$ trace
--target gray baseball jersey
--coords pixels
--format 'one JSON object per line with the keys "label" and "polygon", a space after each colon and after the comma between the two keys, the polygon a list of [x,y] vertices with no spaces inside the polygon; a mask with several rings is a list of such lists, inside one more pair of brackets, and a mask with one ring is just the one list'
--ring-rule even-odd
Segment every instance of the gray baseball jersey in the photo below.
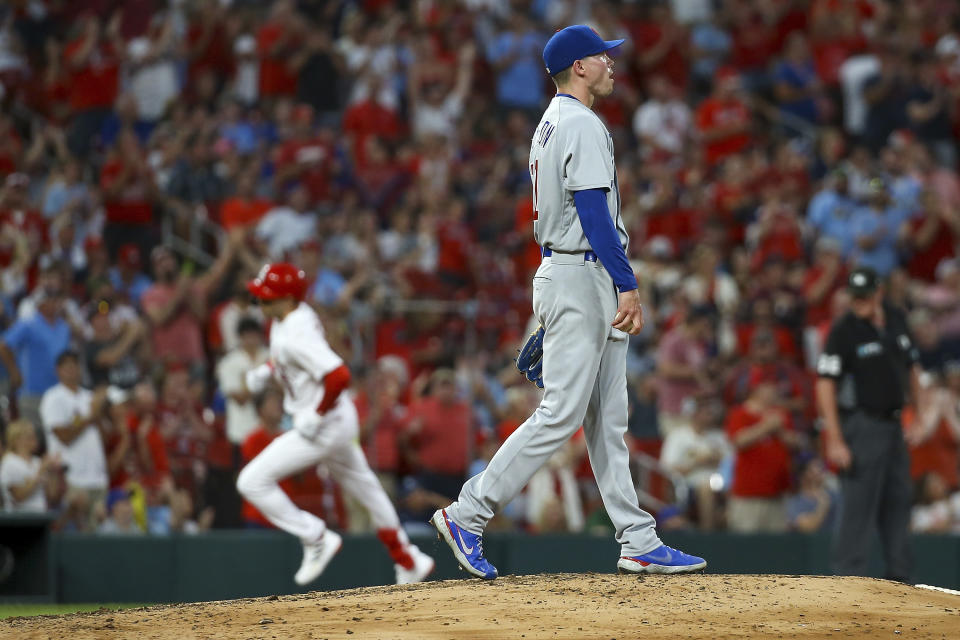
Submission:
{"label": "gray baseball jersey", "polygon": [[583,252],[591,248],[583,232],[572,195],[574,191],[605,187],[610,211],[625,247],[628,238],[619,214],[620,204],[611,137],[597,115],[575,99],[562,95],[554,98],[544,115],[532,141],[530,160],[536,211],[535,232],[537,241],[554,252],[543,260],[533,280],[533,313],[545,330],[543,345],[543,369],[544,394],[538,409],[502,444],[485,471],[469,480],[447,512],[457,524],[474,533],[481,533],[494,514],[513,499],[542,465],[583,425],[588,453],[606,510],[614,525],[622,556],[642,555],[660,546],[652,515],[640,509],[629,468],[629,453],[624,440],[628,416],[626,376],[627,335],[610,326],[618,307],[618,296],[611,276],[598,261],[586,260]]}
{"label": "gray baseball jersey", "polygon": [[627,247],[628,238],[620,213],[620,202],[612,138],[599,117],[575,98],[562,94],[553,98],[541,119],[532,140],[529,159],[535,213],[534,234],[538,244],[559,252],[577,252],[591,249],[582,229],[573,198],[574,191],[598,188],[607,189],[607,204],[623,246]]}

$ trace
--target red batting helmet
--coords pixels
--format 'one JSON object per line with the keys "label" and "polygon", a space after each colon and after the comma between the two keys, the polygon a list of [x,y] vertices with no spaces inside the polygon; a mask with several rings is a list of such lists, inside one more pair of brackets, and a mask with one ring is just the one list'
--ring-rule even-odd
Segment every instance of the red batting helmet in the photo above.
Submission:
{"label": "red batting helmet", "polygon": [[290,296],[299,301],[304,298],[307,288],[307,282],[305,272],[288,263],[265,264],[254,280],[247,282],[247,290],[256,297],[263,300],[274,300]]}

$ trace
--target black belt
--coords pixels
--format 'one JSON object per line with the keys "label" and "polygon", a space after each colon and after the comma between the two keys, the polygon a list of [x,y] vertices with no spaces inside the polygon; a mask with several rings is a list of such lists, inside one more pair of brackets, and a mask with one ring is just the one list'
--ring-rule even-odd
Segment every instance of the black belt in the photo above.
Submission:
{"label": "black belt", "polygon": [[901,409],[887,410],[886,411],[863,408],[858,408],[856,411],[872,418],[889,421],[894,421],[899,422],[901,417]]}

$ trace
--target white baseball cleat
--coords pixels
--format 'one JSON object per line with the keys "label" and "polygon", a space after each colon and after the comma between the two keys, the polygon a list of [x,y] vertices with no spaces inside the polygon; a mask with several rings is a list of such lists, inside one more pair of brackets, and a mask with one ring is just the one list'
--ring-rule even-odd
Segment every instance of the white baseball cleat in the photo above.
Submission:
{"label": "white baseball cleat", "polygon": [[408,584],[420,582],[429,576],[435,569],[435,562],[433,558],[419,550],[416,546],[411,544],[409,553],[413,559],[414,565],[412,569],[407,569],[398,564],[395,564],[396,578],[396,584]]}
{"label": "white baseball cleat", "polygon": [[303,586],[311,582],[320,576],[334,556],[342,548],[342,537],[328,528],[317,542],[303,545],[304,549],[303,560],[299,569],[293,578],[297,584]]}

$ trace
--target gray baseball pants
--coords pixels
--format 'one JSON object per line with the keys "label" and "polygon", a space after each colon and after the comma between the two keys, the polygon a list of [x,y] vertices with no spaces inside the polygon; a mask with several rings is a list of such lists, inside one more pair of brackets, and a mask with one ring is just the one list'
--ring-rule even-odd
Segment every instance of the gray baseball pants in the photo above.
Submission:
{"label": "gray baseball pants", "polygon": [[487,522],[522,490],[532,476],[583,424],[590,463],[623,555],[633,556],[647,553],[660,546],[653,517],[640,508],[629,468],[629,453],[624,440],[628,414],[626,384],[627,335],[610,327],[618,306],[616,289],[607,271],[597,262],[584,261],[583,254],[554,254],[540,265],[533,282],[533,311],[545,329],[543,374],[544,394],[539,408],[501,446],[485,470],[465,483],[458,500],[446,510],[456,523],[474,533],[481,534]]}

